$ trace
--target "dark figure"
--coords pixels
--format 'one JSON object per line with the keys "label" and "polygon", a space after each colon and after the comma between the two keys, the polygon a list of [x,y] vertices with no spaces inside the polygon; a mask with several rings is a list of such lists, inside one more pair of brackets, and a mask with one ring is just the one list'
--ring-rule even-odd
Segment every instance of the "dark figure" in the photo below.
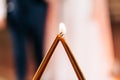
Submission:
{"label": "dark figure", "polygon": [[9,28],[12,35],[13,44],[14,50],[14,59],[16,67],[16,69],[18,80],[25,80],[27,64],[26,57],[26,42],[28,42],[28,40],[32,41],[34,47],[35,53],[36,68],[37,68],[42,60],[43,56],[43,41],[45,25],[47,9],[47,3],[45,1],[41,0],[8,0],[7,3],[8,7],[7,18]]}

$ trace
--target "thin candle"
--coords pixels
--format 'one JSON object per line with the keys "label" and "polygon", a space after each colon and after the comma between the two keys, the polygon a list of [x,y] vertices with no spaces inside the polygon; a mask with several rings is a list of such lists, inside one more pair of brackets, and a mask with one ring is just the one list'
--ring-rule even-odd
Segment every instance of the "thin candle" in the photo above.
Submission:
{"label": "thin candle", "polygon": [[[85,80],[85,79],[82,72],[79,67],[71,51],[64,38],[62,37],[64,36],[60,37],[60,40],[63,45],[64,48],[66,52],[71,63],[77,76],[79,80]],[[64,24],[62,23],[59,25],[61,25],[60,28],[61,35],[62,33],[63,35],[66,33],[66,29]]]}
{"label": "thin candle", "polygon": [[65,38],[60,37],[62,38],[60,39],[62,44],[63,44],[65,50],[72,65],[77,76],[79,80],[85,80],[85,77],[84,77],[82,72],[79,67],[71,51],[69,47],[64,39]]}
{"label": "thin candle", "polygon": [[40,80],[41,77],[50,59],[59,41],[59,38],[63,35],[59,34],[58,34],[51,47],[46,55],[43,60],[36,73],[35,74],[35,75],[32,80]]}

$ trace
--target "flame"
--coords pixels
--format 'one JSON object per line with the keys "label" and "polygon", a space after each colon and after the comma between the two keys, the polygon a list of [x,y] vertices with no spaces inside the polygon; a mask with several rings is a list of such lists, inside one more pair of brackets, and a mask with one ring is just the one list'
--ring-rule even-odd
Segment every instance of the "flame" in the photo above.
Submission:
{"label": "flame", "polygon": [[59,32],[63,34],[67,33],[66,32],[66,29],[65,24],[61,22],[59,25]]}

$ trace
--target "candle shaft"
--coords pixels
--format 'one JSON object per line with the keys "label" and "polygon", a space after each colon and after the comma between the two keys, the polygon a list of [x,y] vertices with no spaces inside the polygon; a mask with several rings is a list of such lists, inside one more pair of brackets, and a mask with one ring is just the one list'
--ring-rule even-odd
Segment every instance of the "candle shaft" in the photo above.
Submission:
{"label": "candle shaft", "polygon": [[59,38],[63,35],[59,34],[58,34],[51,47],[46,55],[41,63],[41,64],[38,69],[36,73],[35,74],[35,75],[32,80],[40,80],[41,77],[50,59],[59,41]]}
{"label": "candle shaft", "polygon": [[85,80],[85,79],[82,72],[79,67],[70,49],[66,42],[65,42],[64,38],[60,37],[62,38],[60,39],[64,47],[66,52],[67,52],[68,57],[72,65],[77,76],[79,80]]}

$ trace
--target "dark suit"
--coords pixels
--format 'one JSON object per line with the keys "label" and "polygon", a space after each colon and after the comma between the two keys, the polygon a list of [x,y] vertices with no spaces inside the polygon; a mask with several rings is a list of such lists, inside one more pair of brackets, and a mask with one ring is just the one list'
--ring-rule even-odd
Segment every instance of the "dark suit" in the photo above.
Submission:
{"label": "dark suit", "polygon": [[41,61],[42,61],[43,55],[43,42],[44,32],[45,24],[47,9],[47,3],[46,3],[42,0],[8,0],[8,11],[7,16],[8,24],[10,31],[12,35],[13,44],[14,50],[14,55],[16,67],[16,69],[18,76],[18,80],[24,80],[24,79],[26,72],[26,64],[27,66],[26,57],[26,41],[27,43],[29,39],[33,44],[35,52],[36,66],[38,67]]}

